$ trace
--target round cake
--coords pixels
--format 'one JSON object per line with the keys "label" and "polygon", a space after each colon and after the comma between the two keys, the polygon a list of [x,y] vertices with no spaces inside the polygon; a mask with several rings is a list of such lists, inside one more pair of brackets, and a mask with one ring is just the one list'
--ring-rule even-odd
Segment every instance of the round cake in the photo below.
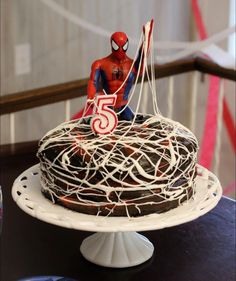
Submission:
{"label": "round cake", "polygon": [[91,130],[91,117],[84,118],[67,122],[60,125],[46,134],[39,143],[38,157],[40,161],[42,191],[45,196],[53,202],[78,212],[92,215],[107,216],[125,216],[132,217],[164,212],[177,207],[193,195],[196,173],[196,166],[198,143],[193,133],[179,123],[166,118],[160,115],[156,116],[148,115],[137,115],[133,121],[119,121],[115,131],[107,135],[98,135]]}

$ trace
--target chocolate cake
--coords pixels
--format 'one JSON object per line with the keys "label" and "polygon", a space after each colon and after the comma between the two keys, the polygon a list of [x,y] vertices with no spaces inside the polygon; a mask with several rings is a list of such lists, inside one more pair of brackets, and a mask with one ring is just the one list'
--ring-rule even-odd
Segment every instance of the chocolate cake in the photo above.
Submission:
{"label": "chocolate cake", "polygon": [[193,188],[196,175],[197,140],[193,134],[181,124],[160,116],[144,115],[137,115],[133,121],[119,121],[115,131],[107,135],[98,135],[91,130],[91,117],[84,118],[67,122],[60,125],[46,134],[39,143],[38,157],[40,161],[42,191],[45,196],[53,202],[78,212],[92,215],[107,216],[141,216],[153,213],[161,213],[177,207],[193,195]]}

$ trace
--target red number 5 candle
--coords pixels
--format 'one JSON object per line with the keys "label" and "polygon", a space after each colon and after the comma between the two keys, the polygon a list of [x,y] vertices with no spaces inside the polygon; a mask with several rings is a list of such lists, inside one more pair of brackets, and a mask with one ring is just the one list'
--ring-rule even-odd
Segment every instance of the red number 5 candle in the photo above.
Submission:
{"label": "red number 5 candle", "polygon": [[91,124],[92,130],[98,134],[108,134],[114,131],[117,125],[118,121],[118,119],[116,113],[108,106],[113,106],[115,105],[117,96],[115,95],[108,95],[104,96],[98,96],[97,99],[96,105],[96,110],[95,112],[96,116],[92,118]]}

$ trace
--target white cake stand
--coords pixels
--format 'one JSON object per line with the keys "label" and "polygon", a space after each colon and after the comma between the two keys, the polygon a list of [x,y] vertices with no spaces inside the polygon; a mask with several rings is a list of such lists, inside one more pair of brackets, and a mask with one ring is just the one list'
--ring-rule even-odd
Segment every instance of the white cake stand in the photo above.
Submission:
{"label": "white cake stand", "polygon": [[159,214],[153,214],[136,218],[120,217],[105,217],[88,215],[75,212],[53,203],[42,195],[41,191],[39,163],[24,172],[15,180],[12,190],[12,195],[18,206],[28,214],[40,220],[63,227],[79,230],[98,232],[86,238],[82,243],[80,249],[83,256],[88,260],[98,265],[107,267],[120,268],[135,266],[144,262],[151,258],[153,254],[154,248],[151,242],[145,237],[135,231],[143,231],[160,229],[177,225],[191,221],[205,214],[216,206],[222,195],[222,189],[217,177],[206,169],[200,166],[197,167],[198,171],[194,196],[189,200],[178,207],[165,213]]}

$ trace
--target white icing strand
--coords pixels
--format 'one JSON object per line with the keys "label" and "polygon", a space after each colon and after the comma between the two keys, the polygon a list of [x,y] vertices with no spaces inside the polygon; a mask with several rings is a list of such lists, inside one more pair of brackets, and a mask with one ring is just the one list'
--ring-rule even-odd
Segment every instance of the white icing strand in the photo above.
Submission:
{"label": "white icing strand", "polygon": [[[135,92],[136,87],[138,82],[138,79],[140,75],[142,65],[140,63],[139,66],[135,80],[134,84],[131,90],[131,93],[129,95],[128,101],[127,103],[122,110],[119,111],[118,114],[122,113],[125,109],[130,103],[132,99]],[[145,60],[144,47],[145,46],[141,45],[140,46],[137,50],[142,46],[141,52],[140,61]],[[142,75],[143,77],[144,75],[144,68],[143,66]],[[129,74],[133,68],[133,63],[130,69],[130,70]],[[139,94],[141,94],[141,90],[140,89]],[[143,83],[142,81],[141,84]],[[143,39],[143,36],[142,37]],[[143,79],[142,80],[143,82]]]}
{"label": "white icing strand", "polygon": [[151,34],[150,49],[151,67],[151,88],[153,100],[154,106],[154,114],[161,114],[161,113],[158,107],[157,100],[157,95],[155,81],[156,81],[155,77],[155,73],[154,64],[155,63],[154,58],[154,48],[153,33]]}
{"label": "white icing strand", "polygon": [[149,86],[147,82],[144,83],[143,92],[143,96],[141,108],[141,112],[143,113],[147,113],[148,105],[148,98],[149,98],[148,96]]}
{"label": "white icing strand", "polygon": [[[53,130],[51,134],[42,139],[38,154],[41,164],[43,186],[51,195],[65,201],[71,201],[71,196],[77,197],[78,204],[96,206],[111,202],[114,206],[134,204],[137,209],[141,203],[135,201],[153,196],[158,188],[158,195],[164,203],[179,198],[180,201],[185,195],[185,190],[192,185],[195,171],[197,140],[190,131],[182,125],[161,116],[154,116],[148,115],[143,123],[130,125],[128,121],[120,121],[113,134],[104,136],[97,136],[92,133],[89,124],[82,124],[75,120],[62,124]],[[122,192],[140,192],[129,201]],[[49,161],[50,150],[58,155]],[[101,202],[93,201],[93,189],[97,198],[101,198]],[[112,192],[117,194],[114,201],[111,196]],[[76,162],[81,160],[81,166]],[[161,204],[154,201],[153,204]],[[127,124],[130,129],[127,131]]]}

